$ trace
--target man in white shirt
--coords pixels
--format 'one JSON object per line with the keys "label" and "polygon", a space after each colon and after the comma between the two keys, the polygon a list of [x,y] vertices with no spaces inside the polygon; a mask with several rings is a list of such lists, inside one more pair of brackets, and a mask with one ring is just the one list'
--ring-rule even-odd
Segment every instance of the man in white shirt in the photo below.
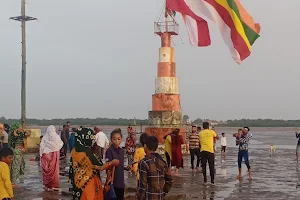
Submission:
{"label": "man in white shirt", "polygon": [[225,135],[225,133],[222,133],[221,142],[221,157],[223,157],[222,162],[225,162],[226,156],[226,151],[227,141]]}
{"label": "man in white shirt", "polygon": [[95,138],[97,146],[99,147],[99,156],[102,160],[103,159],[104,149],[105,147],[109,146],[109,141],[107,137],[103,131],[96,127],[94,127],[94,130],[96,134],[96,138]]}

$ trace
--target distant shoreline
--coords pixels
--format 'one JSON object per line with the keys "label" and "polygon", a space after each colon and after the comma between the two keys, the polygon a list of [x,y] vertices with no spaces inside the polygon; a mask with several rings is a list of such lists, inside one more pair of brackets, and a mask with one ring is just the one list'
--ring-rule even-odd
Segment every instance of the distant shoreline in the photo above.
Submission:
{"label": "distant shoreline", "polygon": [[[121,118],[117,119],[101,118],[96,118],[92,119],[88,118],[77,118],[55,119],[30,119],[30,118],[26,120],[27,126],[46,126],[55,124],[59,126],[60,125],[66,124],[67,121],[69,121],[73,124],[79,124],[85,126],[105,125],[118,126],[125,126],[132,125],[136,124],[136,126],[150,126],[148,119],[129,119]],[[296,128],[300,127],[300,120],[295,120],[261,119],[245,119],[233,120],[221,121],[206,119],[202,119],[198,118],[190,123],[197,125],[201,125],[204,121],[208,121],[212,126],[219,127],[241,127],[245,126],[254,127],[263,127],[267,128],[276,127]],[[20,121],[17,119],[7,119],[4,117],[0,117],[0,123],[4,123],[11,124],[16,121]],[[184,121],[187,116],[185,115],[186,116],[183,117]],[[184,126],[186,124],[181,124]]]}

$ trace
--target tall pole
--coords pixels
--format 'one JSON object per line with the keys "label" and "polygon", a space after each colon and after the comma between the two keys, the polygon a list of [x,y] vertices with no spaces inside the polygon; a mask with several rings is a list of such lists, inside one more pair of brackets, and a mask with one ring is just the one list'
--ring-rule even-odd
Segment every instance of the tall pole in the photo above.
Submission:
{"label": "tall pole", "polygon": [[22,66],[21,85],[21,124],[22,128],[24,128],[26,120],[26,33],[25,8],[25,0],[21,0],[21,14],[22,18],[21,22],[22,36]]}
{"label": "tall pole", "polygon": [[22,42],[22,58],[21,85],[21,124],[22,128],[25,128],[26,120],[26,63],[27,65],[26,58],[26,21],[38,20],[37,19],[37,18],[26,16],[25,8],[25,4],[26,4],[25,0],[21,0],[21,16],[13,17],[9,18],[16,21],[20,21],[21,22]]}
{"label": "tall pole", "polygon": [[26,120],[26,63],[27,65],[26,58],[26,22],[28,21],[37,20],[37,18],[26,16],[25,8],[25,4],[26,4],[25,0],[21,0],[21,16],[14,17],[8,18],[10,19],[21,22],[22,34],[22,67],[21,86],[21,124],[22,128],[25,128]]}

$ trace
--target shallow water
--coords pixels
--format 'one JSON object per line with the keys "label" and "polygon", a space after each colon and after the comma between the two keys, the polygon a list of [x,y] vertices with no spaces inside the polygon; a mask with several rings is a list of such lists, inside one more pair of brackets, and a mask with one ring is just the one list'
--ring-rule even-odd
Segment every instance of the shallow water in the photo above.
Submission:
{"label": "shallow water", "polygon": [[[297,142],[294,132],[295,128],[260,128],[251,130],[253,134],[253,138],[249,147],[250,158],[250,162],[253,173],[253,180],[249,181],[246,176],[246,169],[244,164],[243,167],[244,178],[241,180],[236,180],[237,172],[237,149],[234,138],[231,136],[237,128],[226,128],[222,129],[217,129],[218,133],[224,132],[227,134],[228,146],[226,163],[221,163],[219,142],[217,143],[216,166],[216,185],[207,187],[203,186],[203,178],[202,174],[192,174],[190,168],[190,161],[189,156],[185,157],[184,169],[180,171],[181,177],[175,177],[175,181],[173,187],[167,197],[167,199],[211,199],[215,200],[224,199],[228,200],[253,199],[276,199],[300,199],[300,189],[296,189],[297,184],[300,183],[300,167],[298,163],[294,161],[295,157],[295,149]],[[38,162],[28,161],[30,157],[34,157],[34,155],[26,155],[27,169],[24,183],[20,184],[22,187],[15,190],[16,200],[68,200],[72,198],[67,195],[63,195],[62,192],[67,193],[70,186],[67,177],[61,175],[61,192],[44,192],[41,179],[41,170]],[[135,188],[135,177],[125,172],[125,179],[127,188]],[[275,155],[271,157],[268,149],[270,144],[276,145],[277,149]],[[134,199],[134,194],[129,192],[127,199]],[[61,169],[67,166],[67,162],[63,161],[61,164]]]}

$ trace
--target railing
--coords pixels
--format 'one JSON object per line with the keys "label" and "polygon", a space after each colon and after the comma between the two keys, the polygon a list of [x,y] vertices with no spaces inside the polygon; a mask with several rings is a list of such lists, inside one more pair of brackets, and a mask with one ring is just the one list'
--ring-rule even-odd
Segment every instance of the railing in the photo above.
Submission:
{"label": "railing", "polygon": [[154,31],[157,35],[158,34],[166,32],[169,32],[173,34],[174,35],[178,35],[179,33],[179,25],[174,21],[167,21],[165,22],[154,22]]}

